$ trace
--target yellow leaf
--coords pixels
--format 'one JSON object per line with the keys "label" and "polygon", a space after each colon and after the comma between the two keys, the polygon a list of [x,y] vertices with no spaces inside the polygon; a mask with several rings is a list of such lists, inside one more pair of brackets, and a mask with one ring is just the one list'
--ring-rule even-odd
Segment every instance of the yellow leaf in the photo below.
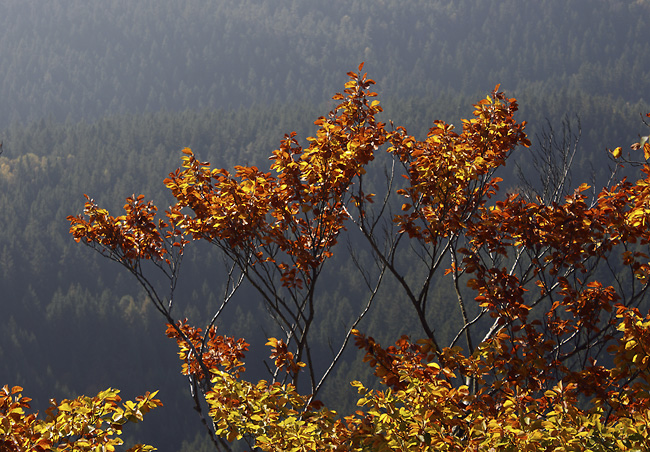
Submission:
{"label": "yellow leaf", "polygon": [[650,158],[650,143],[646,141],[643,146],[644,156],[645,160],[649,160]]}
{"label": "yellow leaf", "polygon": [[59,411],[67,412],[72,410],[71,406],[66,401],[59,406]]}
{"label": "yellow leaf", "polygon": [[621,147],[617,147],[612,151],[610,150],[611,153],[614,158],[618,158],[620,157],[622,152],[622,148]]}

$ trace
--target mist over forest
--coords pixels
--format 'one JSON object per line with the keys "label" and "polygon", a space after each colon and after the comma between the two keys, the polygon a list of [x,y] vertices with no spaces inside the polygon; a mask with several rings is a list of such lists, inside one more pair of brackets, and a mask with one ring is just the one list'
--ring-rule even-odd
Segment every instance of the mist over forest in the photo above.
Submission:
{"label": "mist over forest", "polygon": [[[333,108],[332,95],[342,91],[349,71],[355,71],[362,61],[385,109],[381,119],[403,126],[422,139],[437,118],[457,125],[496,85],[520,102],[519,120],[526,120],[532,143],[547,133],[581,135],[572,181],[603,182],[608,174],[607,148],[627,147],[649,131],[641,119],[650,109],[650,49],[647,32],[650,15],[650,0],[493,0],[329,0],[182,0],[4,0],[0,17],[0,140],[3,144],[0,163],[0,385],[21,385],[39,408],[51,397],[72,397],[116,386],[127,398],[156,388],[165,406],[152,412],[132,435],[165,451],[208,450],[189,398],[175,344],[164,337],[164,322],[126,271],[72,240],[66,216],[82,212],[85,193],[116,213],[128,195],[142,193],[163,207],[172,202],[161,181],[180,165],[181,149],[189,146],[199,158],[221,168],[252,164],[267,170],[269,156],[285,134],[295,130],[302,144],[314,129],[313,121]],[[218,305],[223,287],[222,262],[209,248],[199,248],[186,257],[179,308],[183,316],[199,321],[209,317]],[[250,360],[266,356],[264,341],[274,328],[250,287],[240,301],[224,313],[219,329],[251,342]],[[329,275],[328,293],[318,295],[332,307],[316,326],[326,354],[328,335],[345,328],[347,313],[354,308],[359,277],[342,258],[338,273]],[[388,284],[375,315],[365,319],[359,328],[388,343],[403,334],[419,334],[416,320],[391,298]],[[363,379],[370,372],[351,349],[321,397],[333,406],[348,407],[351,379]],[[531,181],[538,175],[524,150],[513,158]],[[452,311],[445,300],[451,288],[442,280],[437,289],[440,316]],[[502,174],[505,187],[515,189],[520,182],[513,165]]]}

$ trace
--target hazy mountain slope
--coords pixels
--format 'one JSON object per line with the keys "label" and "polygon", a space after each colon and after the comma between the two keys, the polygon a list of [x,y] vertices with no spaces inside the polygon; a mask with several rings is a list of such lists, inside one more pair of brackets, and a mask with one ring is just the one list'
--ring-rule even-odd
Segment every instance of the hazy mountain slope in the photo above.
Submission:
{"label": "hazy mountain slope", "polygon": [[647,1],[583,0],[568,2],[557,0],[483,2],[479,0],[363,0],[320,2],[312,0],[190,0],[182,2],[170,0],[89,0],[85,1],[43,0],[36,2],[5,0],[0,18],[0,78],[0,130],[12,120],[35,119],[52,114],[58,120],[102,117],[108,113],[213,108],[295,100],[322,100],[338,89],[341,75],[364,60],[384,91],[393,95],[431,95],[439,91],[484,92],[499,83],[513,92],[534,86],[549,92],[562,88],[614,96],[633,102],[646,95],[650,87],[646,76],[650,54],[645,32],[650,11]]}

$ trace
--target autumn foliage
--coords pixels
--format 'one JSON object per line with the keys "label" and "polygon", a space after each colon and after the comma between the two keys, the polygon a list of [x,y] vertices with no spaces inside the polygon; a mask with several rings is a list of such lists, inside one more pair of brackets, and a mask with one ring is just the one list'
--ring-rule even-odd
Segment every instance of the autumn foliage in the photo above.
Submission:
{"label": "autumn foliage", "polygon": [[[650,236],[650,144],[634,146],[626,158],[619,147],[611,153],[614,166],[629,163],[640,168],[638,180],[618,179],[599,191],[583,183],[573,191],[565,189],[566,176],[551,180],[543,189],[500,193],[501,179],[494,174],[512,154],[530,146],[523,124],[514,119],[518,104],[497,89],[474,106],[473,118],[463,121],[462,130],[437,120],[422,142],[402,128],[379,122],[380,106],[371,89],[374,82],[361,72],[350,75],[334,111],[316,121],[317,132],[304,149],[292,132],[272,154],[269,172],[253,167],[214,169],[185,148],[182,165],[164,181],[177,201],[158,221],[156,208],[141,196],[128,198],[124,215],[114,217],[88,199],[84,214],[70,218],[72,236],[126,267],[143,285],[168,323],[167,335],[178,342],[183,373],[191,378],[195,400],[203,398],[216,448],[229,449],[228,441],[243,439],[260,450],[647,450],[650,442],[650,316],[644,301],[650,278],[648,247]],[[243,281],[250,283],[287,337],[268,339],[272,350],[269,380],[247,381],[242,372],[248,343],[216,334],[215,324],[221,309],[203,329],[172,316],[173,296],[162,296],[140,263],[149,260],[174,288],[184,249],[198,239],[219,247],[231,264],[222,308],[230,302]],[[375,272],[363,273],[368,295],[339,345],[342,351],[352,339],[382,386],[377,390],[352,381],[358,392],[357,412],[336,414],[317,401],[317,394],[341,354],[319,375],[310,351],[310,332],[319,309],[313,299],[322,272],[332,254],[342,252],[341,234],[357,230],[372,251]],[[415,312],[422,329],[386,348],[356,329],[385,279],[391,277],[400,293],[395,298]],[[448,344],[436,334],[436,314],[431,312],[431,286],[440,272],[452,281],[462,327]],[[380,151],[390,156],[384,193],[367,192],[366,178]],[[25,439],[38,430],[23,413],[3,418],[22,422]],[[409,252],[414,256],[405,268],[395,256]],[[565,175],[570,168],[549,168]]]}
{"label": "autumn foliage", "polygon": [[[22,395],[23,388],[16,386],[10,389],[5,385],[0,391],[0,451],[15,452],[31,451],[38,452],[54,451],[58,452],[71,451],[112,451],[124,442],[120,437],[123,425],[129,422],[138,422],[143,420],[143,415],[161,404],[154,393],[139,397],[134,401],[124,401],[120,407],[121,398],[118,390],[108,389],[99,393],[94,397],[81,396],[73,400],[64,400],[59,403],[53,398],[45,412],[45,418],[41,419],[34,413],[28,413],[31,399]],[[129,449],[130,452],[151,451],[155,447],[144,445],[138,445]]]}

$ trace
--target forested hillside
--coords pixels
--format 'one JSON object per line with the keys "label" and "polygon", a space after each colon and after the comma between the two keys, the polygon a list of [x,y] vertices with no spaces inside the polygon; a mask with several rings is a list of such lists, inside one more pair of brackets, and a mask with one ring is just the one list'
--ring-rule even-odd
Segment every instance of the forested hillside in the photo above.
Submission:
{"label": "forested hillside", "polygon": [[[406,126],[410,133],[423,137],[435,118],[456,123],[471,113],[471,105],[498,85],[521,103],[519,118],[528,121],[532,140],[550,126],[561,135],[563,120],[568,119],[575,134],[582,129],[575,181],[607,173],[602,157],[607,147],[627,146],[648,133],[639,115],[650,111],[650,46],[646,45],[650,2],[643,0],[516,1],[446,0],[336,0],[329,2],[298,0],[187,0],[91,0],[83,1],[41,0],[34,2],[5,0],[0,17],[0,139],[3,143],[0,169],[0,384],[20,384],[40,403],[52,396],[69,396],[114,386],[129,395],[158,388],[165,407],[152,413],[139,440],[157,444],[161,450],[180,450],[182,441],[192,441],[200,426],[185,395],[174,344],[163,337],[164,325],[128,275],[70,239],[66,217],[82,210],[84,192],[116,211],[127,195],[144,193],[162,206],[170,200],[161,181],[180,164],[181,148],[190,146],[198,157],[220,167],[251,163],[263,168],[284,134],[296,129],[301,140],[313,132],[313,120],[329,111],[331,95],[343,89],[347,73],[364,60],[385,108],[382,120]],[[190,318],[209,316],[221,296],[220,261],[205,249],[186,257],[182,310]],[[223,328],[252,342],[252,356],[265,355],[263,341],[271,327],[262,323],[266,314],[253,296],[227,313]],[[342,326],[359,282],[350,262],[341,262],[341,275],[332,275],[331,293],[323,295],[323,302],[337,303],[320,327],[325,349],[329,329]],[[361,329],[386,339],[408,332],[414,323],[402,314],[398,304],[386,294],[380,315],[367,320]],[[363,365],[344,363],[325,396],[343,406],[346,393],[335,386],[367,371]],[[534,169],[523,153],[517,160],[528,176],[534,177]],[[504,185],[515,188],[519,183],[513,168],[508,168]],[[447,288],[440,286],[441,313]]]}
{"label": "forested hillside", "polygon": [[499,82],[512,93],[532,91],[549,95],[562,89],[618,98],[634,103],[643,98],[650,88],[645,76],[649,51],[644,37],[650,6],[647,1],[601,0],[580,0],[569,3],[558,0],[481,2],[476,0],[388,0],[376,1],[250,0],[237,2],[220,0],[158,1],[96,0],[73,2],[58,0],[23,1],[6,0],[0,20],[0,97],[3,101],[0,128],[13,120],[31,120],[50,115],[59,120],[95,119],[113,113],[249,106],[262,103],[296,101],[322,102],[338,90],[341,75],[362,60],[377,79],[381,92],[393,96],[434,95],[441,92],[481,94]]}

